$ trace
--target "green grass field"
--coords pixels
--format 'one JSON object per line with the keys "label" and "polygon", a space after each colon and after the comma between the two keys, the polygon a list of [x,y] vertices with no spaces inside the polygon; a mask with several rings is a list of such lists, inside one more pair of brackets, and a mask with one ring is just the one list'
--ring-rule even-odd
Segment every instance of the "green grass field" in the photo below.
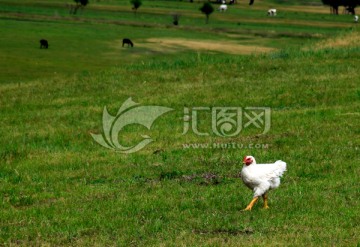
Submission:
{"label": "green grass field", "polygon": [[[251,9],[244,1],[232,7],[227,13],[213,13],[207,26],[204,17],[198,10],[201,4],[175,1],[145,1],[135,16],[128,1],[104,0],[92,3],[76,16],[69,16],[64,1],[0,0],[0,112],[1,116],[0,141],[0,245],[9,246],[360,246],[359,176],[360,82],[360,30],[349,15],[329,16],[327,7],[258,1]],[[150,130],[138,125],[128,126],[119,133],[124,146],[142,141],[141,135],[148,135],[155,140],[137,153],[125,154],[104,148],[92,140],[91,133],[103,134],[102,117],[104,106],[113,116],[129,97],[144,106],[152,105],[169,107],[174,110],[158,118]],[[207,136],[198,136],[191,130],[183,135],[185,107],[269,107],[271,111],[271,127],[268,133],[261,135],[261,130],[253,127],[245,128],[237,136],[220,138],[212,131],[210,111],[199,113],[199,131],[211,133]],[[253,194],[242,182],[239,176],[244,155],[254,155],[259,163],[267,163],[282,159],[289,165],[279,189],[269,192],[270,210],[263,210],[261,201],[249,212],[242,211],[251,200]],[[265,17],[269,5],[281,10],[275,18]],[[135,48],[121,48],[123,37],[132,38]],[[175,27],[171,24],[173,11],[181,13],[180,25]],[[49,49],[38,49],[41,37],[49,40]],[[221,144],[222,149],[204,147]],[[243,147],[232,148],[233,143]]]}

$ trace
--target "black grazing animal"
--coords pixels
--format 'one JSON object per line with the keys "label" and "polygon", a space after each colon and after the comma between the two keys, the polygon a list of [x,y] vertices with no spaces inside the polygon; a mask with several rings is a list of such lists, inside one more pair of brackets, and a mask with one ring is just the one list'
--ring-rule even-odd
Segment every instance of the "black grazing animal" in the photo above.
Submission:
{"label": "black grazing animal", "polygon": [[46,48],[47,49],[49,45],[48,46],[48,41],[44,39],[41,39],[40,42],[40,48]]}
{"label": "black grazing animal", "polygon": [[133,42],[129,39],[128,38],[124,38],[123,41],[122,46],[123,48],[126,43],[128,46],[129,48],[129,46],[133,47],[134,46]]}

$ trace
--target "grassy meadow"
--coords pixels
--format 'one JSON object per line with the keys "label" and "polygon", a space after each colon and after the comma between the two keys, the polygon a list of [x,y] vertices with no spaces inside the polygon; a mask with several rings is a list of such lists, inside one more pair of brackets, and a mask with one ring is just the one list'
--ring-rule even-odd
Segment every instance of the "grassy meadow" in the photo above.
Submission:
{"label": "grassy meadow", "polygon": [[[260,1],[250,8],[245,1],[229,7],[228,13],[213,12],[208,25],[199,10],[201,3],[181,1],[144,1],[135,16],[128,1],[105,0],[92,2],[76,16],[70,16],[65,4],[72,1],[48,0],[0,0],[0,197],[0,246],[360,246],[360,216],[359,204],[360,90],[360,30],[349,15],[330,16],[327,7]],[[102,116],[105,105],[111,115],[116,115],[120,106],[129,98],[143,106],[162,106],[174,109],[156,120],[150,130],[140,125],[128,126],[119,133],[123,145],[137,144],[146,134],[155,140],[137,153],[125,154],[104,148],[92,139],[91,133],[103,134]],[[208,136],[196,135],[191,129],[184,135],[184,107],[269,107],[271,111],[271,129],[264,135],[252,125],[233,137],[220,137],[212,132],[210,111],[199,113],[199,131],[208,132]],[[249,212],[242,211],[252,198],[252,192],[243,184],[239,176],[244,155],[253,155],[259,163],[269,163],[281,159],[288,163],[288,168],[278,189],[269,193],[269,210],[262,209],[262,200]],[[272,18],[265,16],[269,6],[278,8],[278,16]],[[121,47],[121,42],[127,36],[136,44],[133,48]],[[181,13],[180,26],[172,26],[173,12]],[[41,37],[49,40],[49,49],[39,49]]]}

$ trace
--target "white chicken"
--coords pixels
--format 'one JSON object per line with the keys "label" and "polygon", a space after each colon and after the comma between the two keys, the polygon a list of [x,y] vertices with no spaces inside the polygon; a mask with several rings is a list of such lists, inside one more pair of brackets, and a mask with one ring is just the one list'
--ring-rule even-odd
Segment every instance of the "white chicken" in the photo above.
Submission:
{"label": "white chicken", "polygon": [[271,189],[279,187],[280,183],[280,178],[286,170],[286,163],[280,160],[279,160],[272,164],[256,164],[256,159],[252,156],[245,156],[243,161],[244,165],[241,172],[241,176],[243,181],[246,186],[254,191],[254,196],[252,200],[249,204],[244,210],[251,210],[255,203],[256,203],[260,196],[262,196],[264,203],[264,208],[268,209],[268,201],[267,192]]}

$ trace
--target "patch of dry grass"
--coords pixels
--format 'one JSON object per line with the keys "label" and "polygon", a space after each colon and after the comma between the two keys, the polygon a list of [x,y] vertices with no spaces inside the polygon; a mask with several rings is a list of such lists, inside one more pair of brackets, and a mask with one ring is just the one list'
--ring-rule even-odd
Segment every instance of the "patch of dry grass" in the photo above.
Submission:
{"label": "patch of dry grass", "polygon": [[243,45],[230,41],[199,40],[180,39],[168,38],[164,38],[160,39],[156,38],[152,38],[145,40],[149,43],[140,45],[150,49],[159,50],[163,50],[164,49],[170,51],[175,51],[181,47],[192,50],[197,50],[219,52],[231,54],[244,54],[265,53],[270,52],[276,50],[273,48],[261,46],[247,45]]}
{"label": "patch of dry grass", "polygon": [[337,48],[351,47],[355,47],[359,46],[360,42],[360,32],[358,31],[352,31],[354,32],[349,32],[345,34],[335,37],[330,38],[319,42],[313,47],[311,48],[318,50],[322,49]]}

